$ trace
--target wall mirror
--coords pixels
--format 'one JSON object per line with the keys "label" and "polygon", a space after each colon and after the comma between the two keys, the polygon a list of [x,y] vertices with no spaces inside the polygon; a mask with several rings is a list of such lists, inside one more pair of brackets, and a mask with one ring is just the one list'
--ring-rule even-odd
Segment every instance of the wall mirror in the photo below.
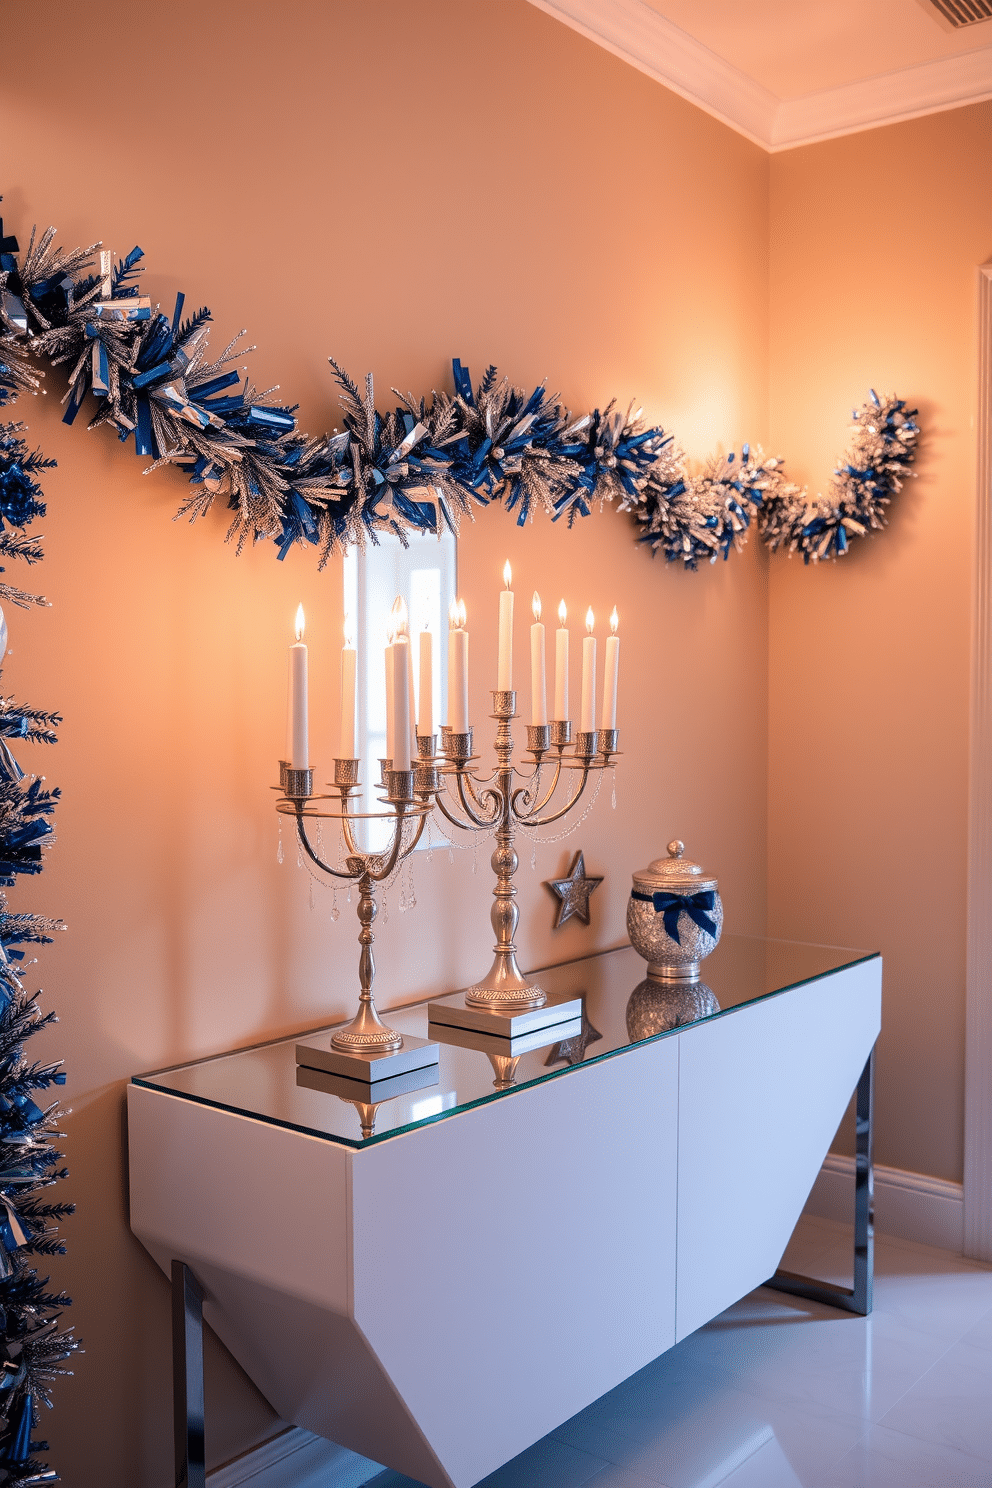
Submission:
{"label": "wall mirror", "polygon": [[[414,687],[419,693],[418,638],[426,629],[433,635],[433,687],[435,732],[447,715],[447,645],[448,611],[457,589],[457,541],[447,530],[439,538],[429,534],[411,533],[406,547],[392,534],[378,534],[378,544],[367,543],[363,551],[353,546],[345,552],[343,581],[345,613],[351,621],[358,655],[357,691],[360,775],[364,789],[363,809],[372,809],[377,797],[373,787],[380,777],[379,761],[385,754],[386,728],[384,674],[384,656],[390,612],[397,596],[402,596],[407,604],[414,665]],[[358,838],[364,851],[375,851],[385,846],[388,834],[386,823],[364,822]],[[421,846],[427,847],[426,834]]]}

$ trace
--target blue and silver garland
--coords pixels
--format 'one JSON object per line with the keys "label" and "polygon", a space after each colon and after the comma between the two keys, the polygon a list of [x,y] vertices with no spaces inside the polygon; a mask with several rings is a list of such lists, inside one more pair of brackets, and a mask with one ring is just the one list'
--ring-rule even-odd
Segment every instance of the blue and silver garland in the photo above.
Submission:
{"label": "blue and silver garland", "polygon": [[853,412],[854,433],[845,458],[835,471],[827,495],[810,498],[806,489],[784,485],[760,508],[760,534],[773,552],[783,547],[791,554],[800,551],[806,564],[841,556],[848,550],[850,540],[881,529],[887,524],[886,510],[905,479],[916,477],[909,467],[913,462],[920,433],[916,409],[908,410],[905,401],[892,396],[880,397],[871,389],[870,400]]}
{"label": "blue and silver garland", "polygon": [[663,453],[650,472],[645,488],[635,497],[626,499],[621,508],[632,512],[640,529],[637,541],[648,545],[653,552],[694,571],[701,562],[715,563],[718,557],[728,558],[731,551],[743,549],[754,516],[767,502],[777,499],[783,489],[793,490],[785,484],[781,460],[765,457],[760,448],[744,444],[739,460],[734,452],[710,460],[701,475],[690,475],[684,453],[673,447]]}
{"label": "blue and silver garland", "polygon": [[336,549],[390,532],[454,530],[475,505],[500,501],[522,526],[537,508],[569,523],[608,502],[635,516],[639,541],[690,570],[741,548],[757,515],[764,540],[815,561],[845,552],[849,537],[884,525],[883,509],[899,486],[918,429],[895,398],[880,405],[883,433],[865,441],[866,423],[832,497],[812,502],[784,477],[781,462],[745,445],[741,454],[714,459],[695,477],[665,431],[614,405],[576,419],[542,384],[528,394],[490,367],[477,387],[460,361],[453,361],[453,394],[433,392],[429,401],[407,394],[385,415],[376,409],[371,375],[362,389],[331,359],[344,411],[343,430],[312,438],[299,430],[294,412],[258,390],[234,366],[246,353],[241,332],[213,362],[207,356],[208,309],[183,317],[184,295],[178,295],[170,318],[138,292],[143,251],[137,247],[115,264],[102,252],[99,274],[92,271],[99,244],[69,251],[56,247],[54,228],[32,237],[24,255],[0,225],[0,369],[17,392],[36,389],[38,376],[26,353],[68,367],[65,422],[73,423],[91,394],[95,401],[89,427],[109,423],[149,466],[178,465],[188,476],[192,489],[179,514],[197,519],[220,497],[234,513],[228,535],[239,545],[271,538],[281,558],[297,543],[316,546],[322,567]]}

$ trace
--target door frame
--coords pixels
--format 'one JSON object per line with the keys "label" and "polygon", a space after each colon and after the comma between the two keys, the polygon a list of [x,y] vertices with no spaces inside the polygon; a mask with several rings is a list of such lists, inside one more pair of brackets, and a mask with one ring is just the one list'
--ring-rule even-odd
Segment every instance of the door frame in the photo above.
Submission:
{"label": "door frame", "polygon": [[969,785],[964,1192],[964,1254],[975,1259],[992,1262],[992,262],[978,269],[978,315],[979,349],[977,429],[976,535],[972,612],[971,697]]}

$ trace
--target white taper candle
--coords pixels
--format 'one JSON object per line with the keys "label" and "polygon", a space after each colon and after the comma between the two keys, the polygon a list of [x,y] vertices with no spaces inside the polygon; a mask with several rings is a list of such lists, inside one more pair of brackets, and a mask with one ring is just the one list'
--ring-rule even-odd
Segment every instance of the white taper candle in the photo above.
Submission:
{"label": "white taper candle", "polygon": [[555,705],[554,718],[558,721],[566,721],[569,716],[569,632],[566,626],[567,612],[564,600],[559,604],[559,628],[556,633],[555,694]]}
{"label": "white taper candle", "polygon": [[501,691],[509,691],[513,688],[512,671],[513,594],[510,588],[512,577],[510,564],[508,560],[504,566],[503,575],[505,588],[500,594],[499,605],[499,623],[497,689]]}
{"label": "white taper candle", "polygon": [[305,629],[305,618],[302,603],[298,607],[295,624],[296,642],[290,649],[290,688],[292,721],[291,734],[290,764],[293,769],[309,769],[308,706],[308,649],[303,640]]}
{"label": "white taper candle", "polygon": [[411,757],[415,759],[417,751],[416,742],[417,732],[415,674],[412,642],[407,632],[404,637],[407,646],[409,735],[411,752]]}
{"label": "white taper candle", "polygon": [[392,762],[395,750],[394,672],[395,668],[395,634],[390,630],[388,643],[385,650],[386,734],[385,757]]}
{"label": "white taper candle", "polygon": [[346,619],[344,644],[341,654],[341,698],[340,735],[337,758],[354,759],[358,757],[357,738],[357,653],[350,634],[350,622]]}
{"label": "white taper candle", "polygon": [[540,596],[535,592],[532,603],[532,608],[535,619],[531,629],[532,713],[531,722],[535,725],[547,725],[547,699],[545,657],[545,628],[540,619],[542,612]]}
{"label": "white taper candle", "polygon": [[594,624],[594,616],[591,607],[587,611],[586,621],[587,635],[583,638],[582,655],[582,686],[579,728],[581,732],[593,732],[596,728],[596,640],[593,634]]}
{"label": "white taper candle", "polygon": [[433,713],[433,639],[431,631],[426,629],[419,634],[419,686],[418,709],[418,734],[429,737],[434,732]]}
{"label": "white taper candle", "polygon": [[[393,613],[397,634],[396,639],[397,643],[405,643],[405,658],[407,670],[407,732],[409,736],[409,747],[412,753],[416,751],[416,708],[412,648],[410,643],[407,605],[402,596],[398,596],[393,605]],[[394,768],[409,768],[405,767],[394,766]]]}
{"label": "white taper candle", "polygon": [[397,635],[394,647],[393,689],[394,703],[394,751],[392,755],[392,769],[400,771],[410,770],[411,765],[410,684],[409,639],[406,634]]}
{"label": "white taper candle", "polygon": [[448,659],[449,663],[448,719],[452,732],[466,734],[469,729],[468,677],[469,635],[466,628],[466,608],[463,600],[455,600],[449,611]]}
{"label": "white taper candle", "polygon": [[606,729],[616,729],[619,657],[618,614],[615,606],[610,619],[611,634],[606,641],[603,703],[601,721],[601,728]]}

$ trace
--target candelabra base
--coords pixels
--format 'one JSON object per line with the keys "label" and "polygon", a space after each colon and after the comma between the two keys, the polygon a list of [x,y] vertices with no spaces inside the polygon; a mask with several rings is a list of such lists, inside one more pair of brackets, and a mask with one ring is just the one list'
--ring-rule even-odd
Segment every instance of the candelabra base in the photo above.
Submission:
{"label": "candelabra base", "polygon": [[296,1059],[298,1065],[327,1072],[356,1080],[374,1083],[414,1070],[423,1070],[439,1062],[439,1047],[438,1042],[404,1035],[399,1049],[364,1048],[346,1052],[335,1046],[333,1034],[329,1033],[313,1037],[296,1045]]}
{"label": "candelabra base", "polygon": [[302,1066],[297,1066],[296,1085],[331,1095],[352,1105],[357,1113],[362,1137],[367,1140],[375,1134],[376,1116],[381,1104],[403,1094],[408,1094],[437,1085],[439,1081],[439,1066],[434,1065],[372,1082],[332,1074],[326,1071]]}
{"label": "candelabra base", "polygon": [[508,1037],[495,1033],[432,1021],[428,1025],[428,1032],[442,1043],[475,1050],[490,1055],[515,1058],[565,1040],[580,1037],[582,1026],[581,1015],[562,1022],[535,1029],[530,1032]]}
{"label": "candelabra base", "polygon": [[496,1011],[535,1009],[545,1005],[546,995],[540,985],[525,983],[505,985],[494,976],[465,990],[466,1003]]}
{"label": "candelabra base", "polygon": [[499,1011],[507,1010],[512,1011],[543,1007],[547,1000],[546,994],[540,986],[529,982],[519,971],[512,945],[504,945],[498,942],[493,965],[486,977],[466,990],[465,999],[467,1004]]}
{"label": "candelabra base", "polygon": [[494,1035],[504,1040],[514,1040],[539,1030],[550,1029],[582,1017],[582,996],[551,995],[539,1006],[530,1008],[484,1005],[471,1002],[467,993],[456,993],[429,1003],[428,1014],[430,1024]]}
{"label": "candelabra base", "polygon": [[397,1096],[431,1088],[439,1083],[439,1066],[434,1064],[372,1081],[334,1074],[324,1070],[298,1065],[296,1072],[296,1083],[298,1087],[311,1089],[350,1101],[363,1100],[379,1103]]}

